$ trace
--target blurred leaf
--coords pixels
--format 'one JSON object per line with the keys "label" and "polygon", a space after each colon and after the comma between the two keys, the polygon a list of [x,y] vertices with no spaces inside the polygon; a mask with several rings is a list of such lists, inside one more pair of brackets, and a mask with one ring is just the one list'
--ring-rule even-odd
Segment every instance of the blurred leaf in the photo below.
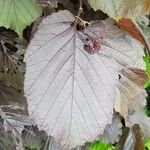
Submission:
{"label": "blurred leaf", "polygon": [[138,124],[134,124],[131,128],[126,127],[123,129],[123,133],[121,138],[117,144],[116,145],[116,149],[119,150],[144,150],[143,136],[140,126]]}
{"label": "blurred leaf", "polygon": [[136,125],[133,125],[132,129],[134,133],[135,139],[135,141],[134,150],[144,150],[144,145],[143,138],[143,134],[141,129],[139,125],[138,124],[134,124]]}
{"label": "blurred leaf", "polygon": [[5,126],[4,121],[1,117],[0,115],[0,124],[3,126],[3,130],[1,127],[0,130],[0,150],[11,150],[13,149],[24,150],[21,142],[22,142],[20,138],[15,134],[16,133],[12,131],[14,130],[5,130],[5,128],[4,130]]}
{"label": "blurred leaf", "polygon": [[[22,115],[25,114],[27,115],[28,114],[27,107],[27,101],[25,97],[23,95],[13,88],[7,86],[1,83],[0,84],[0,107],[4,110],[12,112],[15,112],[21,115],[22,113]],[[5,109],[6,108],[8,109]]]}
{"label": "blurred leaf", "polygon": [[0,135],[0,141],[1,145],[0,143],[0,149],[3,150],[12,150],[12,148],[15,148],[16,143],[15,142],[15,138],[13,134],[11,133],[13,132],[7,131],[5,132],[1,132]]}
{"label": "blurred leaf", "polygon": [[35,126],[25,126],[24,130],[22,132],[22,138],[24,142],[26,148],[27,147],[32,149],[36,148],[34,149],[41,150],[43,148],[44,148],[47,138],[48,138],[46,133],[43,131],[39,131],[39,129]]}
{"label": "blurred leaf", "polygon": [[[137,23],[143,28],[147,28],[149,25],[150,20],[149,20],[148,16],[141,15],[143,16],[139,16],[136,20]],[[149,33],[148,32],[148,34],[149,34]]]}
{"label": "blurred leaf", "polygon": [[38,150],[63,150],[62,146],[55,141],[55,139],[49,136],[47,136],[46,132],[42,130],[41,132],[36,126],[25,126],[23,131],[22,132],[22,137],[24,144],[27,149],[28,150],[35,150],[33,149]]}
{"label": "blurred leaf", "polygon": [[144,8],[147,15],[150,11],[150,0],[144,0]]}
{"label": "blurred leaf", "polygon": [[44,7],[49,5],[51,8],[57,8],[57,4],[59,0],[36,0],[37,2],[38,3],[44,6]]}
{"label": "blurred leaf", "polygon": [[139,17],[136,19],[136,20],[144,35],[145,40],[147,40],[147,44],[149,44],[150,46],[150,18],[147,16],[143,16],[143,15]]}
{"label": "blurred leaf", "polygon": [[144,85],[145,83],[148,79],[147,75],[145,71],[145,70],[133,68],[127,68],[129,69],[125,69],[121,71],[124,76],[129,78],[132,82],[136,84],[139,88],[144,89]]}
{"label": "blurred leaf", "polygon": [[58,6],[58,1],[60,0],[36,0],[39,5],[43,8],[43,12],[42,16],[45,17],[49,15],[54,12],[55,12],[55,8],[59,7]]}
{"label": "blurred leaf", "polygon": [[[24,125],[30,125],[31,123],[31,121],[28,117],[28,116],[23,115],[15,113],[12,112],[12,113],[8,111],[9,112],[1,110],[4,108],[3,106],[0,106],[0,114],[4,121],[4,126],[5,130],[9,130],[12,131],[18,135],[22,132]],[[5,107],[6,108],[6,105]]]}
{"label": "blurred leaf", "polygon": [[101,141],[97,141],[93,143],[89,148],[89,150],[115,150],[115,147],[112,146]]}
{"label": "blurred leaf", "polygon": [[127,121],[126,122],[127,126],[131,127],[135,124],[138,124],[140,127],[141,128],[144,142],[150,137],[150,118],[145,114],[144,110],[140,112],[136,112],[130,116],[129,116]]}
{"label": "blurred leaf", "polygon": [[150,150],[150,139],[148,139],[145,144],[145,150]]}
{"label": "blurred leaf", "polygon": [[[63,150],[63,147],[55,141],[55,139],[51,137],[48,137],[44,146],[43,150]],[[77,150],[79,149],[74,149]]]}
{"label": "blurred leaf", "polygon": [[134,19],[138,16],[139,16],[143,14],[147,14],[149,12],[149,8],[150,2],[149,0],[141,0],[143,1],[135,0],[104,0],[88,0],[89,4],[91,5],[94,10],[98,10],[99,9],[103,11],[103,12],[108,14],[111,18],[117,19],[117,20],[121,18],[127,18]]}
{"label": "blurred leaf", "polygon": [[11,130],[17,133],[17,134],[22,132],[24,124],[25,125],[29,125],[30,123],[30,121],[28,117],[27,103],[26,99],[22,94],[18,92],[14,89],[5,85],[0,83],[0,114],[4,121],[4,124],[5,130]]}
{"label": "blurred leaf", "polygon": [[147,99],[146,112],[147,115],[150,116],[150,57],[148,56],[143,56],[143,59],[145,63],[147,76],[148,76],[148,79],[144,86],[147,92],[147,96],[148,95],[146,99]]}
{"label": "blurred leaf", "polygon": [[124,127],[123,130],[122,135],[118,142],[116,144],[116,149],[119,150],[123,150],[124,145],[130,133],[130,129],[128,127]]}
{"label": "blurred leaf", "polygon": [[9,28],[15,31],[21,37],[22,37],[23,31],[24,28],[29,25],[42,14],[42,9],[38,6],[35,4],[35,0],[0,0],[0,13],[1,11],[0,18],[0,26],[2,26],[6,28]]}
{"label": "blurred leaf", "polygon": [[121,19],[120,18],[117,22],[116,20],[116,25],[117,25],[122,29],[126,31],[128,33],[134,38],[138,40],[140,42],[146,47],[147,47],[146,42],[145,44],[144,36],[143,38],[139,31],[135,26],[133,22],[129,19],[125,18]]}
{"label": "blurred leaf", "polygon": [[115,112],[113,118],[112,123],[107,125],[104,131],[104,133],[102,139],[104,141],[106,142],[104,143],[109,143],[113,144],[119,140],[122,134],[122,130],[123,126],[121,120],[121,116],[119,115],[120,114]]}
{"label": "blurred leaf", "polygon": [[[120,81],[122,84],[122,85],[118,85],[118,89],[116,89],[116,96],[115,107],[115,111],[119,112],[125,119],[125,121],[128,117],[130,115],[137,111],[140,111],[144,109],[146,104],[146,92],[144,89],[144,83],[146,82],[147,78],[145,71],[141,70],[142,69],[129,68],[128,69],[124,69],[119,72],[121,72],[121,76]],[[122,86],[123,84],[125,86]]]}
{"label": "blurred leaf", "polygon": [[23,84],[25,68],[25,64],[23,61],[24,56],[25,48],[26,43],[24,41],[20,41],[20,40],[14,32],[10,30],[6,30],[5,28],[0,28],[0,81],[8,86],[14,87],[15,89],[19,90],[23,90]]}
{"label": "blurred leaf", "polygon": [[130,129],[129,133],[123,144],[123,148],[119,150],[134,150],[135,138],[132,130]]}

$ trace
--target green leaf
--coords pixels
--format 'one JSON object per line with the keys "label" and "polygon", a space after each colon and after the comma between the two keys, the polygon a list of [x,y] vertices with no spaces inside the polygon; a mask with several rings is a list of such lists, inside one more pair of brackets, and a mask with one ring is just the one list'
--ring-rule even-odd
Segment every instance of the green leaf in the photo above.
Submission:
{"label": "green leaf", "polygon": [[115,150],[115,148],[111,145],[105,143],[101,141],[97,141],[95,142],[90,146],[89,150]]}
{"label": "green leaf", "polygon": [[148,96],[147,95],[146,101],[147,99],[146,112],[147,116],[150,116],[150,57],[148,56],[143,56],[143,59],[145,63],[146,69],[146,73],[148,77],[148,81],[146,82],[144,86]]}
{"label": "green leaf", "polygon": [[0,26],[4,26],[5,28],[9,28],[15,31],[21,37],[22,37],[23,29],[25,29],[25,27],[29,25],[42,14],[42,9],[41,7],[36,5],[34,0],[0,0]]}
{"label": "green leaf", "polygon": [[146,88],[150,86],[150,57],[148,56],[143,56],[143,59],[145,63],[147,76],[148,76],[148,80],[145,84],[144,87]]}
{"label": "green leaf", "polygon": [[145,144],[145,150],[150,150],[150,138]]}

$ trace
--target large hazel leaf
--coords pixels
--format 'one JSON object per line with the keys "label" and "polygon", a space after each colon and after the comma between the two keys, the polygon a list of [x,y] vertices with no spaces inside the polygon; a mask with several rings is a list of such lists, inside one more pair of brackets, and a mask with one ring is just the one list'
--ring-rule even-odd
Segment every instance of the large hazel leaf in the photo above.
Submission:
{"label": "large hazel leaf", "polygon": [[142,15],[143,14],[148,14],[149,10],[150,2],[149,0],[132,0],[88,0],[89,4],[91,5],[94,10],[98,10],[99,9],[106,13],[111,17],[118,20],[118,19],[123,18],[127,18],[134,19],[138,16]]}
{"label": "large hazel leaf", "polygon": [[[102,21],[93,22],[90,26],[83,30],[77,31],[78,26],[73,25],[74,17],[69,11],[60,11],[44,19],[40,25],[38,30],[30,44],[25,55],[25,61],[27,66],[26,70],[24,91],[27,98],[30,116],[38,123],[40,129],[44,129],[60,143],[66,148],[69,149],[73,148],[78,145],[81,145],[88,141],[92,141],[102,135],[107,124],[111,123],[113,115],[113,111],[115,98],[115,87],[119,84],[120,70],[130,67],[136,67],[142,69],[143,67],[141,54],[144,48],[137,42],[129,36],[117,28],[111,21],[101,22]],[[105,26],[107,25],[108,33],[104,36],[106,30]]]}
{"label": "large hazel leaf", "polygon": [[3,27],[9,28],[17,32],[20,37],[22,37],[22,33],[24,28],[29,25],[42,14],[42,9],[38,6],[35,4],[35,0],[1,0],[0,3],[0,26],[5,26]]}

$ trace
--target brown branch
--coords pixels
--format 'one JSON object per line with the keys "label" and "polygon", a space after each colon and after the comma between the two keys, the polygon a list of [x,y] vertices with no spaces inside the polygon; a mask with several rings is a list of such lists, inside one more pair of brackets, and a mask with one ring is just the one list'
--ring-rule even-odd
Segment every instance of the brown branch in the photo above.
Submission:
{"label": "brown branch", "polygon": [[84,27],[88,27],[86,26],[90,25],[90,23],[86,21],[84,21],[84,20],[80,18],[80,16],[83,12],[83,7],[82,9],[83,4],[83,0],[79,0],[79,8],[77,16],[75,16],[75,21],[76,25],[77,23],[81,23],[79,24],[83,26]]}
{"label": "brown branch", "polygon": [[79,0],[79,8],[78,12],[77,17],[81,17],[80,16],[83,12],[83,7],[82,9],[83,4],[83,0]]}

